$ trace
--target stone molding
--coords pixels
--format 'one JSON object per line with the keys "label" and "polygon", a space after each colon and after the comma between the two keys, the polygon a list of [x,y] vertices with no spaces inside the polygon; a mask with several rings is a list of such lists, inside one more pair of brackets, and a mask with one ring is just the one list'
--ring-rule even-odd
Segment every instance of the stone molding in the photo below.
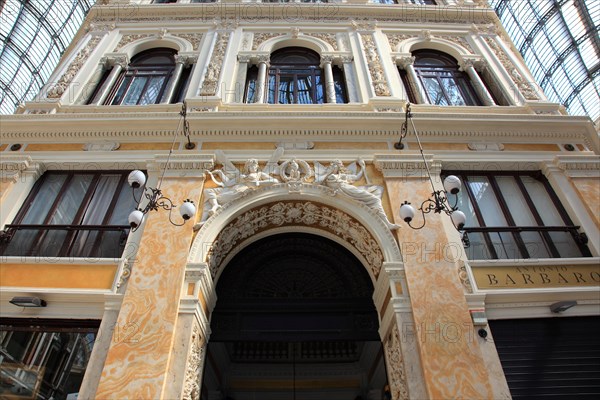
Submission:
{"label": "stone molding", "polygon": [[21,175],[26,174],[32,174],[36,180],[45,172],[46,168],[43,163],[35,162],[32,159],[29,155],[15,154],[5,154],[0,157],[0,177],[3,179],[8,179],[16,182]]}
{"label": "stone molding", "polygon": [[570,177],[600,177],[600,156],[595,155],[591,156],[579,156],[575,155],[571,156],[561,156],[559,155],[554,158],[553,164],[567,175]]}
{"label": "stone molding", "polygon": [[203,177],[205,170],[214,168],[214,158],[212,155],[202,154],[171,154],[170,157],[165,155],[157,155],[152,162],[148,163],[148,171],[161,171],[167,168],[165,176],[181,176],[182,173],[186,173],[186,176],[191,176],[188,174],[193,174]]}
{"label": "stone molding", "polygon": [[[374,164],[378,171],[382,172],[383,176],[387,178],[389,177],[414,178],[427,179],[427,170],[422,158],[415,155],[408,155],[403,157],[395,154],[390,155],[384,154],[374,155]],[[432,175],[439,175],[442,168],[442,164],[434,160],[432,155],[427,155],[426,153],[425,157],[429,170]]]}

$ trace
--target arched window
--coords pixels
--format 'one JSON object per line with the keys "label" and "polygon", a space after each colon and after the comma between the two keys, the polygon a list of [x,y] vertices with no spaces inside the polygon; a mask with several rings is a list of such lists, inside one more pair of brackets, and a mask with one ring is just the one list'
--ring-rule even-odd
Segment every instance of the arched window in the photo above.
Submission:
{"label": "arched window", "polygon": [[[294,104],[346,103],[347,98],[344,75],[341,69],[327,61],[325,69],[321,68],[321,57],[314,51],[299,47],[288,47],[271,53],[269,69],[262,74],[260,67],[252,66],[248,69],[246,80],[245,103]],[[261,82],[264,75],[264,87]]]}
{"label": "arched window", "polygon": [[163,103],[175,103],[181,101],[190,73],[190,67],[184,67],[184,62],[176,62],[175,57],[177,53],[174,49],[160,48],[143,51],[132,58],[130,63],[125,68],[115,65],[112,69],[107,71],[90,100],[89,104],[118,105],[145,105]]}
{"label": "arched window", "polygon": [[[450,56],[443,53],[429,50],[420,50],[413,53],[415,58],[414,65],[414,70],[418,80],[417,84],[420,85],[428,103],[438,105],[483,105],[472,84],[468,75],[464,72],[459,70],[458,62]],[[410,86],[408,84],[408,76],[404,75],[405,84],[411,94]],[[413,92],[413,97],[410,101],[417,101]]]}
{"label": "arched window", "polygon": [[271,65],[269,70],[268,83],[268,104],[320,104],[325,102],[325,94],[324,79],[322,71],[319,65],[320,61],[319,55],[311,51],[301,48],[287,48],[274,52],[271,56]]}
{"label": "arched window", "polygon": [[121,76],[111,96],[112,100],[109,104],[116,105],[138,105],[155,104],[159,102],[171,75],[175,67],[174,56],[175,52],[172,50],[163,49],[159,50],[151,50],[143,52],[134,57],[126,70]]}

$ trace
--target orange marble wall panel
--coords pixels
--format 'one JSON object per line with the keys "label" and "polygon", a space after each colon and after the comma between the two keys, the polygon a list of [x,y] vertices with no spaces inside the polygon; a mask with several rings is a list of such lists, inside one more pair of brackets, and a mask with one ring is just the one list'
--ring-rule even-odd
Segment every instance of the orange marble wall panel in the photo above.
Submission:
{"label": "orange marble wall panel", "polygon": [[559,151],[561,150],[559,146],[555,144],[531,144],[509,143],[504,143],[504,151]]}
{"label": "orange marble wall panel", "polygon": [[150,142],[144,142],[142,143],[120,143],[119,150],[169,150],[173,143],[161,142],[154,143]]}
{"label": "orange marble wall panel", "polygon": [[25,151],[83,151],[83,144],[79,143],[33,143],[26,146]]}
{"label": "orange marble wall panel", "polygon": [[[118,326],[135,325],[136,333],[125,340],[113,340],[106,359],[96,397],[100,399],[161,399],[166,384],[169,361],[173,344],[179,301],[183,285],[185,267],[191,242],[193,223],[188,223],[178,227],[171,224],[166,211],[150,212],[145,225],[140,247],[137,254],[117,322]],[[186,198],[198,200],[202,189],[201,179],[179,179],[166,177],[163,182],[162,191],[177,203]],[[174,219],[180,218],[176,209]]]}
{"label": "orange marble wall panel", "polygon": [[[465,151],[469,150],[467,143],[422,143],[423,149],[428,150],[450,150]],[[409,146],[412,149],[418,149],[417,143],[410,143]]]}
{"label": "orange marble wall panel", "polygon": [[64,288],[73,289],[102,289],[111,290],[118,267],[117,264],[34,264],[2,263],[0,266],[0,285],[8,287]]}
{"label": "orange marble wall panel", "polygon": [[389,147],[387,142],[316,142],[314,145],[314,149],[318,150],[333,149],[364,149],[383,150],[387,150]]}
{"label": "orange marble wall panel", "polygon": [[577,177],[575,178],[571,178],[571,181],[577,192],[577,193],[581,200],[585,205],[590,216],[597,226],[600,228],[600,181],[598,178],[586,177]]}
{"label": "orange marble wall panel", "polygon": [[[478,399],[493,398],[492,389],[483,356],[479,348],[463,290],[460,283],[451,247],[456,244],[449,243],[441,223],[441,218],[449,218],[445,215],[430,213],[427,217],[427,224],[422,230],[414,230],[404,224],[397,232],[405,268],[407,288],[410,295],[418,346],[427,390],[431,399]],[[387,179],[386,184],[393,210],[398,210],[405,199],[416,205],[431,196],[431,189],[429,181],[418,179]],[[421,218],[417,216],[414,222],[420,226]],[[399,221],[399,215],[394,218]]]}
{"label": "orange marble wall panel", "polygon": [[220,149],[227,150],[225,149],[234,150],[244,150],[248,149],[255,150],[262,150],[266,149],[275,150],[276,146],[275,142],[202,142],[202,150],[211,150]]}

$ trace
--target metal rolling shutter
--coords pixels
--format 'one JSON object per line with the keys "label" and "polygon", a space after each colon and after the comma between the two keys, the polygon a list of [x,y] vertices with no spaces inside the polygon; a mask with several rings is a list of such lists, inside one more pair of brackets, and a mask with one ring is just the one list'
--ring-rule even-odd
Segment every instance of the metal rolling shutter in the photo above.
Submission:
{"label": "metal rolling shutter", "polygon": [[520,320],[502,320],[490,321],[490,327],[513,399],[559,398],[596,399],[600,398],[600,317],[563,317],[559,318]]}

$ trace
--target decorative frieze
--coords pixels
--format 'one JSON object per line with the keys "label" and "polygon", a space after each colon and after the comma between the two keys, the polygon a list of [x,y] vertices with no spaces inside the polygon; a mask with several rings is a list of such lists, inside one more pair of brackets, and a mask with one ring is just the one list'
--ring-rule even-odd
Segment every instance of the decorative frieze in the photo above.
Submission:
{"label": "decorative frieze", "polygon": [[229,42],[230,32],[222,32],[218,34],[218,38],[213,49],[210,63],[206,72],[202,87],[200,93],[203,96],[214,96],[216,93],[221,70],[223,64],[223,60],[228,43]]}
{"label": "decorative frieze", "polygon": [[392,330],[385,343],[385,349],[390,390],[391,392],[391,397],[393,400],[408,399],[409,395],[406,380],[406,375],[404,369],[404,365],[400,340],[400,336],[397,324],[393,324]]}
{"label": "decorative frieze", "polygon": [[65,92],[75,76],[80,70],[89,57],[93,52],[102,38],[100,37],[93,37],[88,42],[84,48],[80,50],[68,68],[55,85],[48,90],[47,95],[48,98],[60,98],[64,92]]}
{"label": "decorative frieze", "polygon": [[373,35],[369,34],[361,35],[365,52],[370,75],[376,96],[390,96],[390,90],[384,74],[379,55],[374,40]]}

